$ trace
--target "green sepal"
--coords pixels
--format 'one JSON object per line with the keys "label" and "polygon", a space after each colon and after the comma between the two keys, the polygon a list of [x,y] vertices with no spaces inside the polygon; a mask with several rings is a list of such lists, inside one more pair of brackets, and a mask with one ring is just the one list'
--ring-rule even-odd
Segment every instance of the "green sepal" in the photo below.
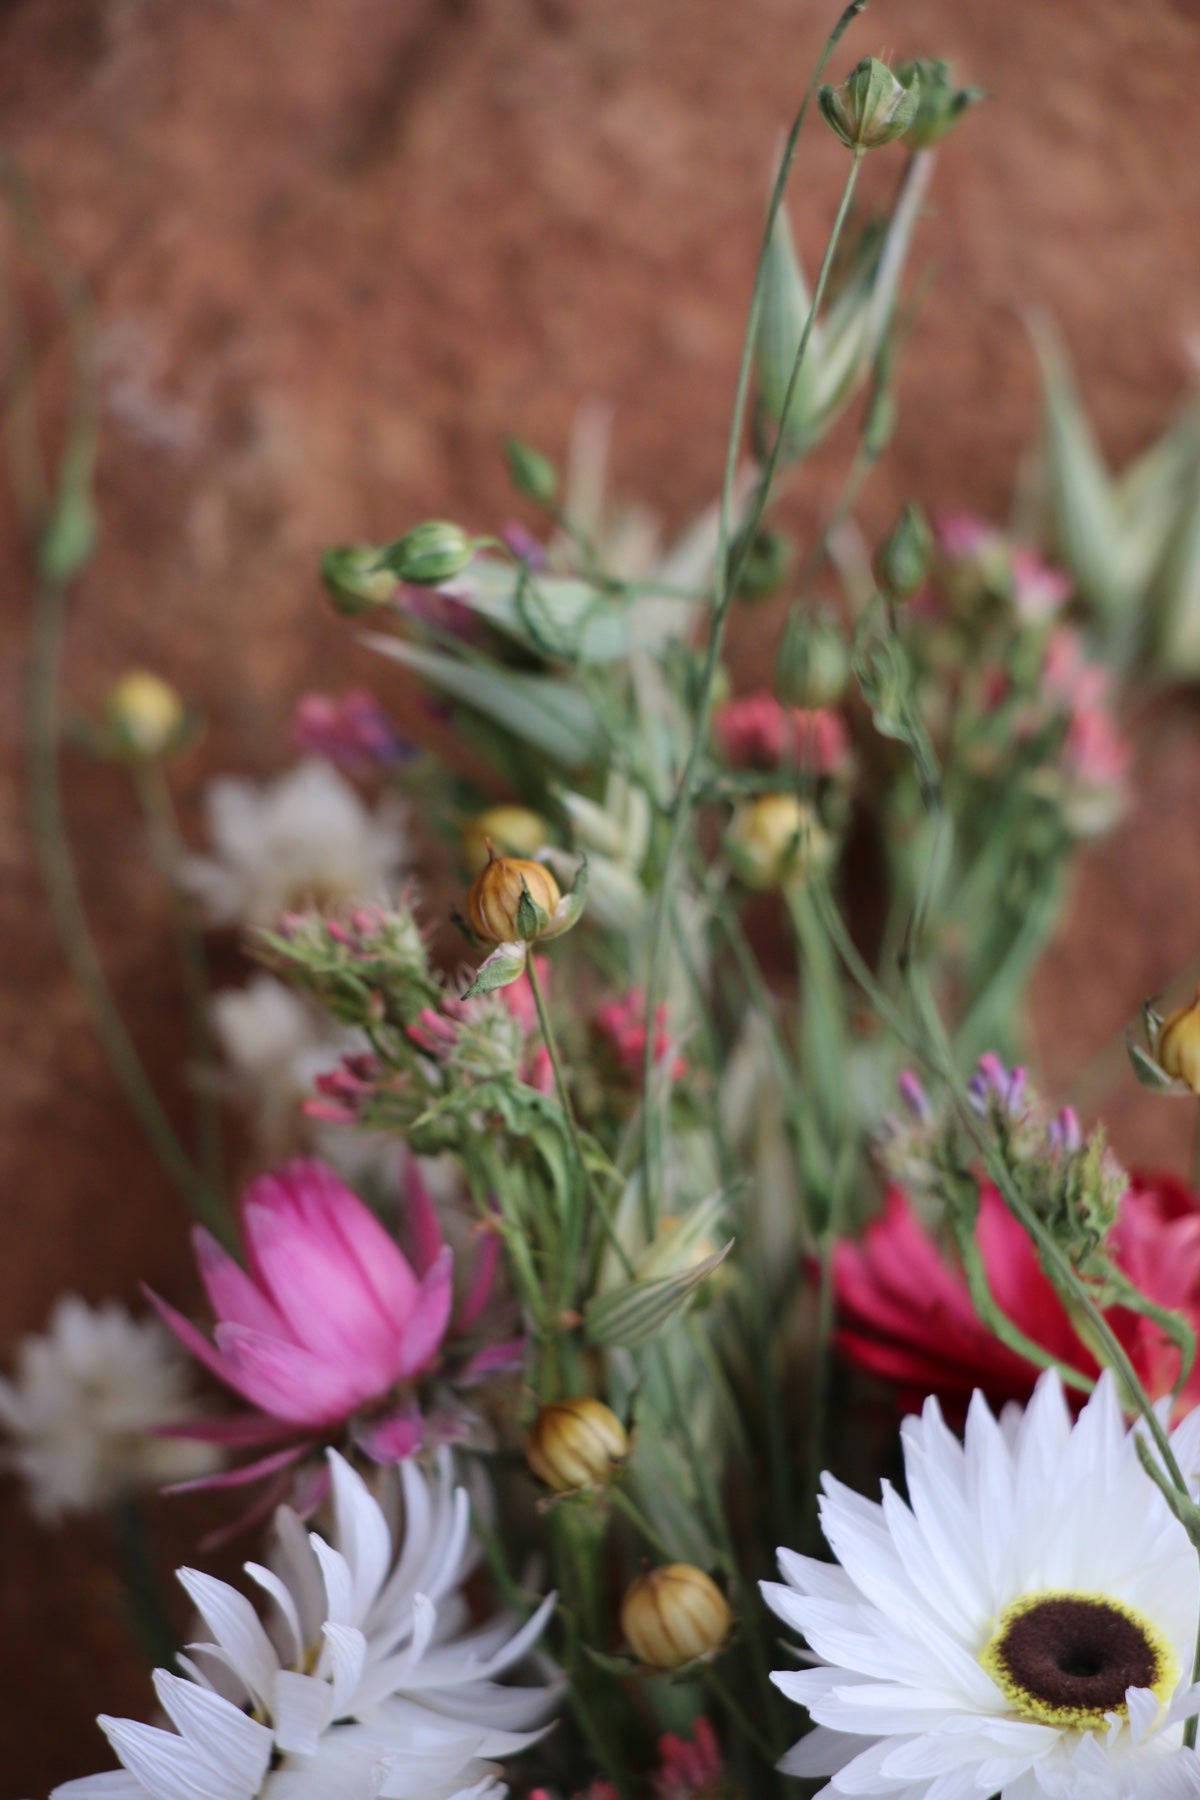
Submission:
{"label": "green sepal", "polygon": [[487,958],[462,996],[464,1000],[478,997],[514,983],[524,973],[527,959],[527,946],[523,943],[501,943]]}
{"label": "green sepal", "polygon": [[1127,1052],[1134,1075],[1142,1086],[1154,1092],[1165,1094],[1189,1093],[1188,1089],[1168,1075],[1146,1050],[1137,1044],[1132,1035],[1128,1032],[1126,1042]]}

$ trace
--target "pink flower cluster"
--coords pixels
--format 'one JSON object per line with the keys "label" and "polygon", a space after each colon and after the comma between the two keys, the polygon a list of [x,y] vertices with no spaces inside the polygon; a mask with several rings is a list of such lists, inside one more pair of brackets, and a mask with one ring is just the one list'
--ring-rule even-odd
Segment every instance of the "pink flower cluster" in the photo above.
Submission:
{"label": "pink flower cluster", "polygon": [[801,767],[818,776],[832,776],[844,771],[849,758],[849,737],[843,717],[831,708],[809,709],[785,706],[766,689],[726,702],[714,716],[714,733],[723,758],[736,768],[771,770],[787,764]]}
{"label": "pink flower cluster", "polygon": [[[691,1742],[673,1733],[665,1734],[658,1742],[658,1766],[652,1778],[653,1800],[721,1800],[729,1792],[721,1749],[714,1730],[708,1720],[702,1716],[695,1719]],[[620,1800],[617,1788],[606,1780],[597,1780],[575,1800]],[[547,1789],[532,1790],[528,1800],[553,1800]]]}
{"label": "pink flower cluster", "polygon": [[[525,1041],[518,1074],[525,1084],[548,1096],[554,1089],[555,1083],[550,1055],[540,1036],[536,1007],[528,975],[524,973],[518,980],[488,996],[464,1001],[450,995],[445,995],[437,1008],[423,1008],[415,1024],[408,1028],[408,1038],[424,1053],[438,1060],[445,1060],[452,1054],[463,1030],[480,1022],[489,1007],[500,1005],[517,1023]],[[537,958],[536,967],[544,993],[549,990],[549,965],[544,958]]]}
{"label": "pink flower cluster", "polygon": [[193,1234],[198,1267],[216,1322],[212,1340],[156,1294],[148,1296],[187,1350],[254,1410],[226,1420],[181,1425],[175,1433],[243,1447],[275,1447],[257,1461],[186,1486],[236,1486],[285,1473],[324,1444],[348,1437],[377,1462],[396,1462],[416,1452],[439,1425],[422,1411],[421,1386],[433,1374],[462,1388],[520,1360],[520,1344],[493,1344],[453,1360],[452,1345],[479,1325],[492,1292],[499,1258],[499,1237],[487,1231],[465,1292],[455,1308],[453,1253],[445,1243],[435,1208],[414,1167],[404,1196],[409,1256],[364,1203],[321,1161],[297,1160],[252,1183],[240,1205],[244,1268],[201,1227]]}
{"label": "pink flower cluster", "polygon": [[[640,1083],[643,1075],[648,1031],[645,990],[634,987],[623,996],[604,1003],[594,1014],[594,1023],[622,1071]],[[667,1006],[663,1003],[655,1010],[653,1055],[656,1066],[661,1066],[671,1054],[672,1043],[668,1026]],[[687,1071],[687,1060],[677,1053],[671,1062],[671,1078],[678,1082]]]}
{"label": "pink flower cluster", "polygon": [[1050,637],[1043,672],[1043,689],[1046,697],[1070,717],[1063,753],[1064,772],[1080,787],[1121,790],[1130,775],[1132,761],[1131,750],[1116,728],[1110,708],[1110,671],[1088,660],[1080,634],[1068,627],[1059,627]]}
{"label": "pink flower cluster", "polygon": [[412,747],[396,731],[375,698],[367,690],[355,690],[339,698],[315,692],[301,698],[294,714],[291,732],[292,745],[301,753],[325,758],[347,772],[358,772],[403,760],[414,753]]}
{"label": "pink flower cluster", "polygon": [[939,549],[949,560],[975,563],[985,570],[993,566],[1006,570],[1011,579],[1014,604],[1019,617],[1032,624],[1053,617],[1063,606],[1073,591],[1071,579],[1062,571],[1047,564],[1032,547],[1011,544],[997,528],[974,514],[945,515],[935,524]]}
{"label": "pink flower cluster", "polygon": [[[903,1191],[891,1188],[882,1214],[868,1227],[860,1242],[842,1241],[834,1251],[834,1276],[839,1316],[839,1348],[850,1360],[894,1383],[904,1408],[933,1392],[958,1416],[963,1414],[974,1388],[981,1388],[993,1404],[1029,1398],[1039,1367],[1001,1343],[976,1314],[963,1273],[920,1223]],[[1200,1331],[1200,1199],[1169,1175],[1136,1178],[1124,1198],[1108,1249],[1115,1263],[1141,1292],[1161,1307],[1180,1311],[1194,1331]],[[1034,1248],[993,1187],[982,1191],[975,1236],[991,1291],[999,1307],[1021,1332],[1055,1359],[1092,1380],[1100,1374],[1096,1361],[1040,1266]],[[1178,1352],[1158,1326],[1129,1308],[1113,1307],[1108,1317],[1152,1399],[1170,1394],[1179,1371]],[[1200,1402],[1200,1370],[1193,1370],[1177,1403],[1182,1414]],[[1059,1122],[1068,1131],[1074,1121],[1064,1115]]]}

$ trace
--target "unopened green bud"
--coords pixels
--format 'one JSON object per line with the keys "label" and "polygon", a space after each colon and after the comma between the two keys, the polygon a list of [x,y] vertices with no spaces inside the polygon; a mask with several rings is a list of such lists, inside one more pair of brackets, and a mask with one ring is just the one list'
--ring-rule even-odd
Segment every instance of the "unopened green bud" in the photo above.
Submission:
{"label": "unopened green bud", "polygon": [[844,144],[857,151],[879,148],[904,135],[912,125],[918,110],[920,95],[920,79],[914,64],[903,74],[894,73],[886,64],[873,57],[863,58],[840,87],[822,86],[817,99],[825,119]]}
{"label": "unopened green bud", "polygon": [[985,97],[985,91],[980,87],[954,88],[948,64],[943,60],[921,59],[901,66],[895,73],[901,84],[915,77],[919,98],[916,114],[906,134],[906,142],[912,149],[923,149],[938,143],[957,123],[970,107]]}
{"label": "unopened green bud", "polygon": [[382,552],[374,545],[332,547],[323,554],[321,565],[322,578],[336,610],[344,616],[356,616],[388,602],[396,592],[397,578],[382,562]]}
{"label": "unopened green bud", "polygon": [[777,691],[784,704],[810,709],[817,709],[836,705],[844,693],[849,676],[849,655],[844,635],[833,618],[827,613],[813,614],[796,608],[789,615],[780,646],[777,664]]}
{"label": "unopened green bud", "polygon": [[911,502],[905,508],[898,522],[880,547],[876,561],[876,573],[882,588],[896,599],[907,599],[922,585],[928,569],[932,547],[932,534],[921,510]]}
{"label": "unopened green bud", "polygon": [[748,543],[744,534],[739,534],[731,546],[729,558],[731,571],[738,571],[736,594],[739,599],[754,600],[768,598],[778,591],[793,561],[793,549],[787,538],[777,531],[758,529]]}
{"label": "unopened green bud", "polygon": [[383,564],[403,583],[435,586],[454,577],[470,563],[474,555],[474,542],[460,526],[450,521],[429,521],[418,526],[385,548],[382,554]]}
{"label": "unopened green bud", "polygon": [[505,453],[511,478],[515,487],[524,496],[541,506],[548,506],[554,499],[558,490],[558,475],[553,463],[538,451],[515,437],[509,437],[506,442]]}

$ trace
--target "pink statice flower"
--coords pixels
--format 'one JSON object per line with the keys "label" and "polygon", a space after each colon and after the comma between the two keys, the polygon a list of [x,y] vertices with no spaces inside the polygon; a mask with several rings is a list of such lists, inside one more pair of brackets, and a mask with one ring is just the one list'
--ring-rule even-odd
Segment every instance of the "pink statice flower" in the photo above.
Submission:
{"label": "pink statice flower", "polygon": [[174,1433],[267,1451],[255,1462],[188,1485],[241,1486],[257,1479],[284,1475],[324,1444],[351,1442],[381,1464],[402,1461],[439,1434],[439,1419],[425,1406],[434,1381],[464,1387],[519,1360],[520,1346],[491,1344],[465,1357],[460,1341],[478,1325],[491,1294],[499,1258],[499,1238],[489,1231],[463,1298],[455,1308],[453,1253],[444,1241],[436,1210],[413,1165],[407,1185],[408,1256],[371,1210],[324,1163],[303,1158],[253,1182],[239,1207],[245,1267],[201,1227],[193,1233],[197,1262],[217,1322],[211,1339],[157,1295],[149,1294],[161,1316],[191,1353],[252,1410],[205,1426],[180,1425]]}
{"label": "pink statice flower", "polygon": [[[639,1083],[643,1076],[647,1037],[646,997],[644,989],[632,988],[623,996],[609,1000],[599,1007],[594,1016],[596,1029],[623,1072]],[[668,1025],[668,1013],[665,1003],[655,1009],[653,1061],[660,1066],[671,1057],[673,1045]],[[686,1057],[676,1053],[671,1062],[672,1081],[679,1081],[687,1071]]]}
{"label": "pink statice flower", "polygon": [[[450,1062],[470,1043],[472,1060],[508,1064],[519,1080],[548,1096],[555,1087],[551,1058],[541,1038],[532,988],[526,974],[518,980],[490,994],[465,1000],[446,993],[437,1007],[424,1007],[406,1033],[413,1045],[438,1062]],[[547,960],[539,957],[536,968],[545,993],[550,985]]]}
{"label": "pink statice flower", "polygon": [[849,758],[849,742],[846,724],[834,709],[786,707],[767,690],[760,690],[725,703],[715,715],[714,728],[717,743],[725,760],[735,767],[771,770],[789,762],[820,776],[831,776],[843,771]]}
{"label": "pink statice flower", "polygon": [[667,1733],[659,1741],[659,1767],[653,1782],[654,1800],[719,1800],[726,1792],[724,1763],[716,1733],[707,1719],[702,1716],[694,1721],[691,1742]]}
{"label": "pink statice flower", "polygon": [[935,525],[936,542],[943,556],[951,563],[970,564],[986,584],[1010,593],[1016,615],[1029,626],[1055,618],[1074,590],[1069,576],[1046,562],[1036,550],[1027,545],[1010,543],[1005,534],[985,519],[969,514],[942,515]]}
{"label": "pink statice flower", "polygon": [[1089,660],[1080,634],[1064,626],[1052,634],[1047,647],[1042,676],[1042,694],[1045,701],[1068,720],[1059,760],[1058,775],[1063,791],[1063,811],[1069,825],[1081,836],[1095,835],[1111,827],[1126,806],[1132,766],[1132,751],[1115,722],[1111,706],[1111,678],[1109,670]]}
{"label": "pink statice flower", "polygon": [[405,760],[413,754],[413,746],[398,733],[374,697],[367,690],[355,690],[339,697],[315,692],[301,697],[293,717],[291,732],[292,746],[303,754],[323,758],[346,772],[359,772]]}

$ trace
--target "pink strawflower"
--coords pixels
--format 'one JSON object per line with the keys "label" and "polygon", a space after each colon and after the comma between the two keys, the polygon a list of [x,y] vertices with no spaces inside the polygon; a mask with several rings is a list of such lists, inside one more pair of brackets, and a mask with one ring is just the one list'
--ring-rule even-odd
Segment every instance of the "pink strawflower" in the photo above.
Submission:
{"label": "pink strawflower", "polygon": [[[857,1242],[843,1240],[834,1251],[834,1278],[839,1316],[839,1348],[851,1360],[896,1385],[901,1406],[934,1392],[955,1416],[962,1416],[976,1387],[995,1404],[1029,1398],[1040,1369],[1001,1342],[976,1314],[962,1270],[920,1223],[903,1191],[893,1186],[881,1214]],[[1200,1330],[1200,1199],[1169,1175],[1136,1178],[1124,1197],[1108,1248],[1114,1262],[1144,1294],[1160,1306],[1182,1312],[1193,1330]],[[1027,1338],[1082,1375],[1096,1379],[1099,1367],[1040,1266],[1035,1249],[994,1188],[983,1187],[975,1235],[991,1291],[1000,1308]],[[1127,1309],[1115,1306],[1106,1314],[1153,1400],[1169,1395],[1178,1373],[1178,1352],[1154,1323]],[[1177,1403],[1181,1415],[1200,1402],[1200,1366],[1193,1371]],[[1064,1138],[1074,1139],[1080,1126],[1069,1108],[1055,1122]]]}
{"label": "pink strawflower", "polygon": [[[408,1180],[407,1223],[413,1249],[408,1257],[370,1209],[324,1163],[300,1158],[255,1181],[241,1198],[240,1215],[246,1267],[236,1262],[203,1227],[193,1232],[199,1270],[217,1321],[212,1340],[156,1294],[149,1297],[186,1348],[254,1410],[202,1428],[205,1437],[232,1445],[279,1446],[257,1462],[189,1485],[234,1486],[288,1470],[319,1446],[349,1439],[378,1462],[397,1462],[421,1449],[431,1426],[422,1409],[423,1385],[434,1376],[466,1386],[514,1360],[521,1347],[492,1345],[452,1368],[450,1342],[476,1325],[491,1293],[499,1257],[499,1238],[489,1231],[465,1298],[454,1313],[453,1254],[445,1243],[435,1209],[414,1167]],[[183,1425],[175,1435],[197,1435],[200,1429]]]}
{"label": "pink strawflower", "polygon": [[367,690],[355,690],[341,697],[313,692],[300,699],[292,721],[291,742],[303,754],[323,757],[345,771],[355,772],[401,760],[412,754],[412,747],[398,734],[373,696]]}
{"label": "pink strawflower", "polygon": [[[643,1075],[647,1036],[646,995],[642,988],[632,988],[623,997],[608,1001],[597,1010],[593,1022],[622,1070],[640,1084]],[[663,1064],[673,1048],[667,1022],[667,1007],[662,1003],[655,1011],[654,1061],[657,1066]],[[677,1081],[686,1073],[687,1063],[681,1054],[672,1060],[672,1079]]]}
{"label": "pink strawflower", "polygon": [[653,1787],[656,1800],[717,1800],[724,1792],[725,1771],[720,1746],[713,1728],[705,1717],[695,1719],[691,1743],[673,1734],[664,1735],[659,1742],[659,1769],[654,1778]]}
{"label": "pink strawflower", "polygon": [[849,754],[848,732],[841,716],[831,708],[787,708],[767,690],[761,690],[725,703],[714,716],[714,732],[724,760],[739,768],[775,769],[786,762],[798,765],[819,776],[830,776],[843,769]]}

